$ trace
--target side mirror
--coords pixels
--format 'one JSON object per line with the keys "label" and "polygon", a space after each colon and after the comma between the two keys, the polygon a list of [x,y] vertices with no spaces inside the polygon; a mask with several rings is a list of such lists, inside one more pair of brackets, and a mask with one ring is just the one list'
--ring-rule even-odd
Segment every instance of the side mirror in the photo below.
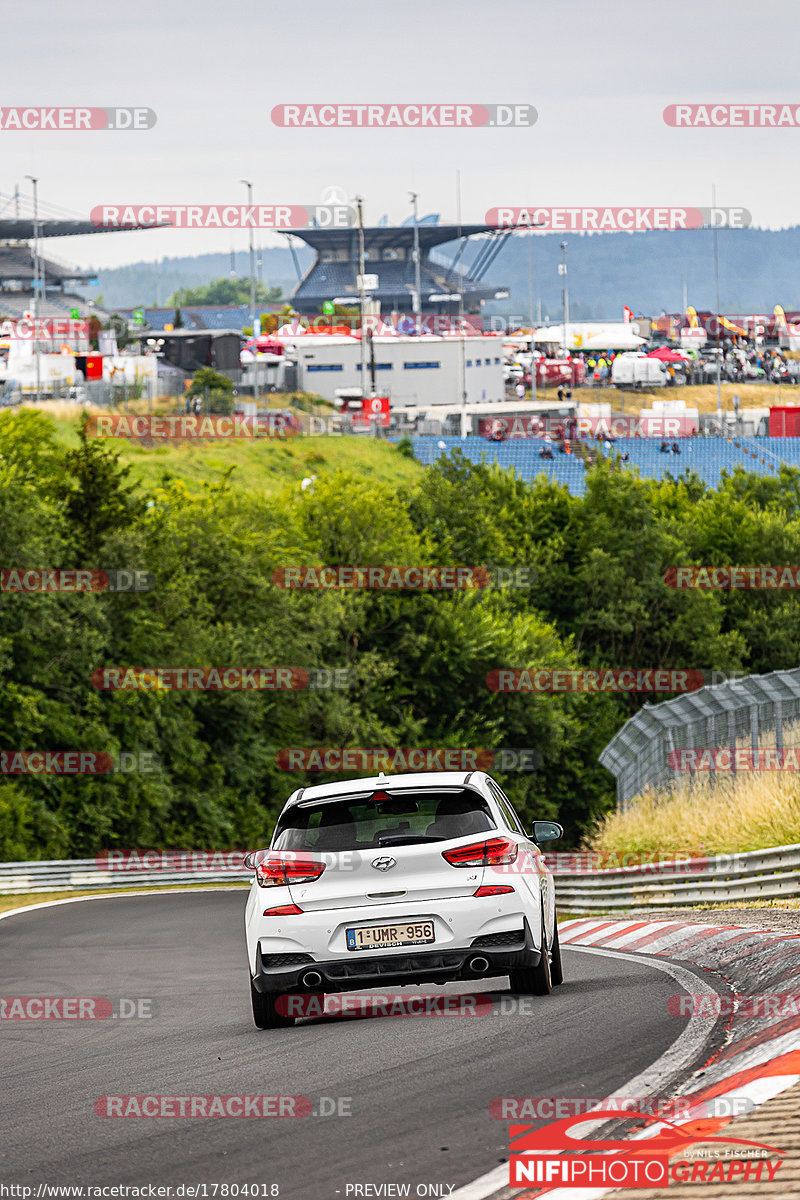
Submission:
{"label": "side mirror", "polygon": [[563,829],[561,825],[554,821],[540,820],[533,823],[532,836],[533,840],[538,844],[559,839],[563,836]]}
{"label": "side mirror", "polygon": [[249,851],[244,857],[243,862],[244,867],[249,870],[255,870],[260,863],[267,854],[268,850]]}

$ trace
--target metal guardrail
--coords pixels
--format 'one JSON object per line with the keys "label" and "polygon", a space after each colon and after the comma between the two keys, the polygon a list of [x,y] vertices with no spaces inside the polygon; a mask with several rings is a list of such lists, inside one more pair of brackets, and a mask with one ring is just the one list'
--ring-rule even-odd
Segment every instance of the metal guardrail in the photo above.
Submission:
{"label": "metal guardrail", "polygon": [[[723,902],[800,896],[800,844],[764,850],[595,871],[555,873],[557,901],[562,912],[602,912],[616,909],[690,906],[698,903]],[[0,894],[9,894],[82,890],[110,890],[213,883],[248,883],[252,873],[230,861],[227,867],[215,867],[212,860],[207,866],[187,869],[101,865],[94,859],[0,863]],[[231,852],[223,852],[229,860],[233,859]]]}
{"label": "metal guardrail", "polygon": [[680,907],[701,903],[719,903],[800,896],[800,844],[757,851],[642,865],[628,868],[556,874],[556,894],[561,911],[602,912],[615,909]]}
{"label": "metal guardrail", "polygon": [[0,863],[0,894],[9,894],[77,890],[106,890],[205,883],[230,883],[249,882],[252,872],[241,868],[197,868],[193,870],[155,867],[141,869],[123,865],[115,869],[99,865],[96,859],[35,861]]}

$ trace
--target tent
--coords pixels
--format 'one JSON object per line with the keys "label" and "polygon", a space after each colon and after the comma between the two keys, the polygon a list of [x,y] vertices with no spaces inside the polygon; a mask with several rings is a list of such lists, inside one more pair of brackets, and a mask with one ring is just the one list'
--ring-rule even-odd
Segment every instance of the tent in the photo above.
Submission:
{"label": "tent", "polygon": [[646,355],[649,358],[655,358],[666,363],[680,363],[684,364],[690,361],[689,355],[682,351],[675,350],[666,346],[662,346]]}

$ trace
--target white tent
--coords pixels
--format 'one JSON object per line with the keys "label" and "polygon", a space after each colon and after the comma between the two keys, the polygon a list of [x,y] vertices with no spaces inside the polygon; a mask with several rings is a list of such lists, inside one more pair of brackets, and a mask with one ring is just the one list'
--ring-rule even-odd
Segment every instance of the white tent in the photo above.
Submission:
{"label": "white tent", "polygon": [[[598,323],[568,323],[566,329],[566,348],[572,352],[614,350],[635,350],[640,348],[647,340],[636,334],[634,325],[627,323]],[[564,337],[564,325],[557,324],[537,329],[535,333],[535,344],[563,345]]]}

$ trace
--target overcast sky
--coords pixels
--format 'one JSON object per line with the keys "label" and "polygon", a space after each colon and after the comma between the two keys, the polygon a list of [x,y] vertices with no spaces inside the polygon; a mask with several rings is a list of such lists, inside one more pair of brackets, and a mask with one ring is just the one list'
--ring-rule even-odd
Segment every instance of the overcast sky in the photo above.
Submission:
{"label": "overcast sky", "polygon": [[[800,11],[785,0],[730,0],[723,6],[678,0],[650,6],[642,0],[586,0],[478,2],[350,5],[310,1],[281,7],[247,0],[228,6],[216,0],[178,0],[151,9],[83,0],[79,7],[44,0],[4,22],[3,106],[138,105],[156,110],[157,126],[147,131],[0,132],[3,174],[0,192],[31,188],[24,176],[38,175],[40,200],[85,215],[97,204],[230,204],[246,200],[242,177],[253,180],[255,199],[264,204],[315,203],[329,185],[364,194],[369,224],[386,214],[397,224],[409,215],[408,190],[419,191],[421,214],[440,211],[443,220],[456,218],[456,172],[460,170],[463,221],[480,222],[490,207],[525,205],[710,205],[712,182],[720,205],[745,206],[758,226],[777,228],[798,223],[799,129],[674,129],[664,124],[662,109],[675,102],[799,103]],[[275,104],[325,102],[530,103],[539,111],[535,127],[509,129],[286,129],[273,126],[270,115]],[[49,252],[83,267],[247,247],[247,232],[164,230],[67,239],[47,243]],[[267,233],[262,244],[286,244]]]}

